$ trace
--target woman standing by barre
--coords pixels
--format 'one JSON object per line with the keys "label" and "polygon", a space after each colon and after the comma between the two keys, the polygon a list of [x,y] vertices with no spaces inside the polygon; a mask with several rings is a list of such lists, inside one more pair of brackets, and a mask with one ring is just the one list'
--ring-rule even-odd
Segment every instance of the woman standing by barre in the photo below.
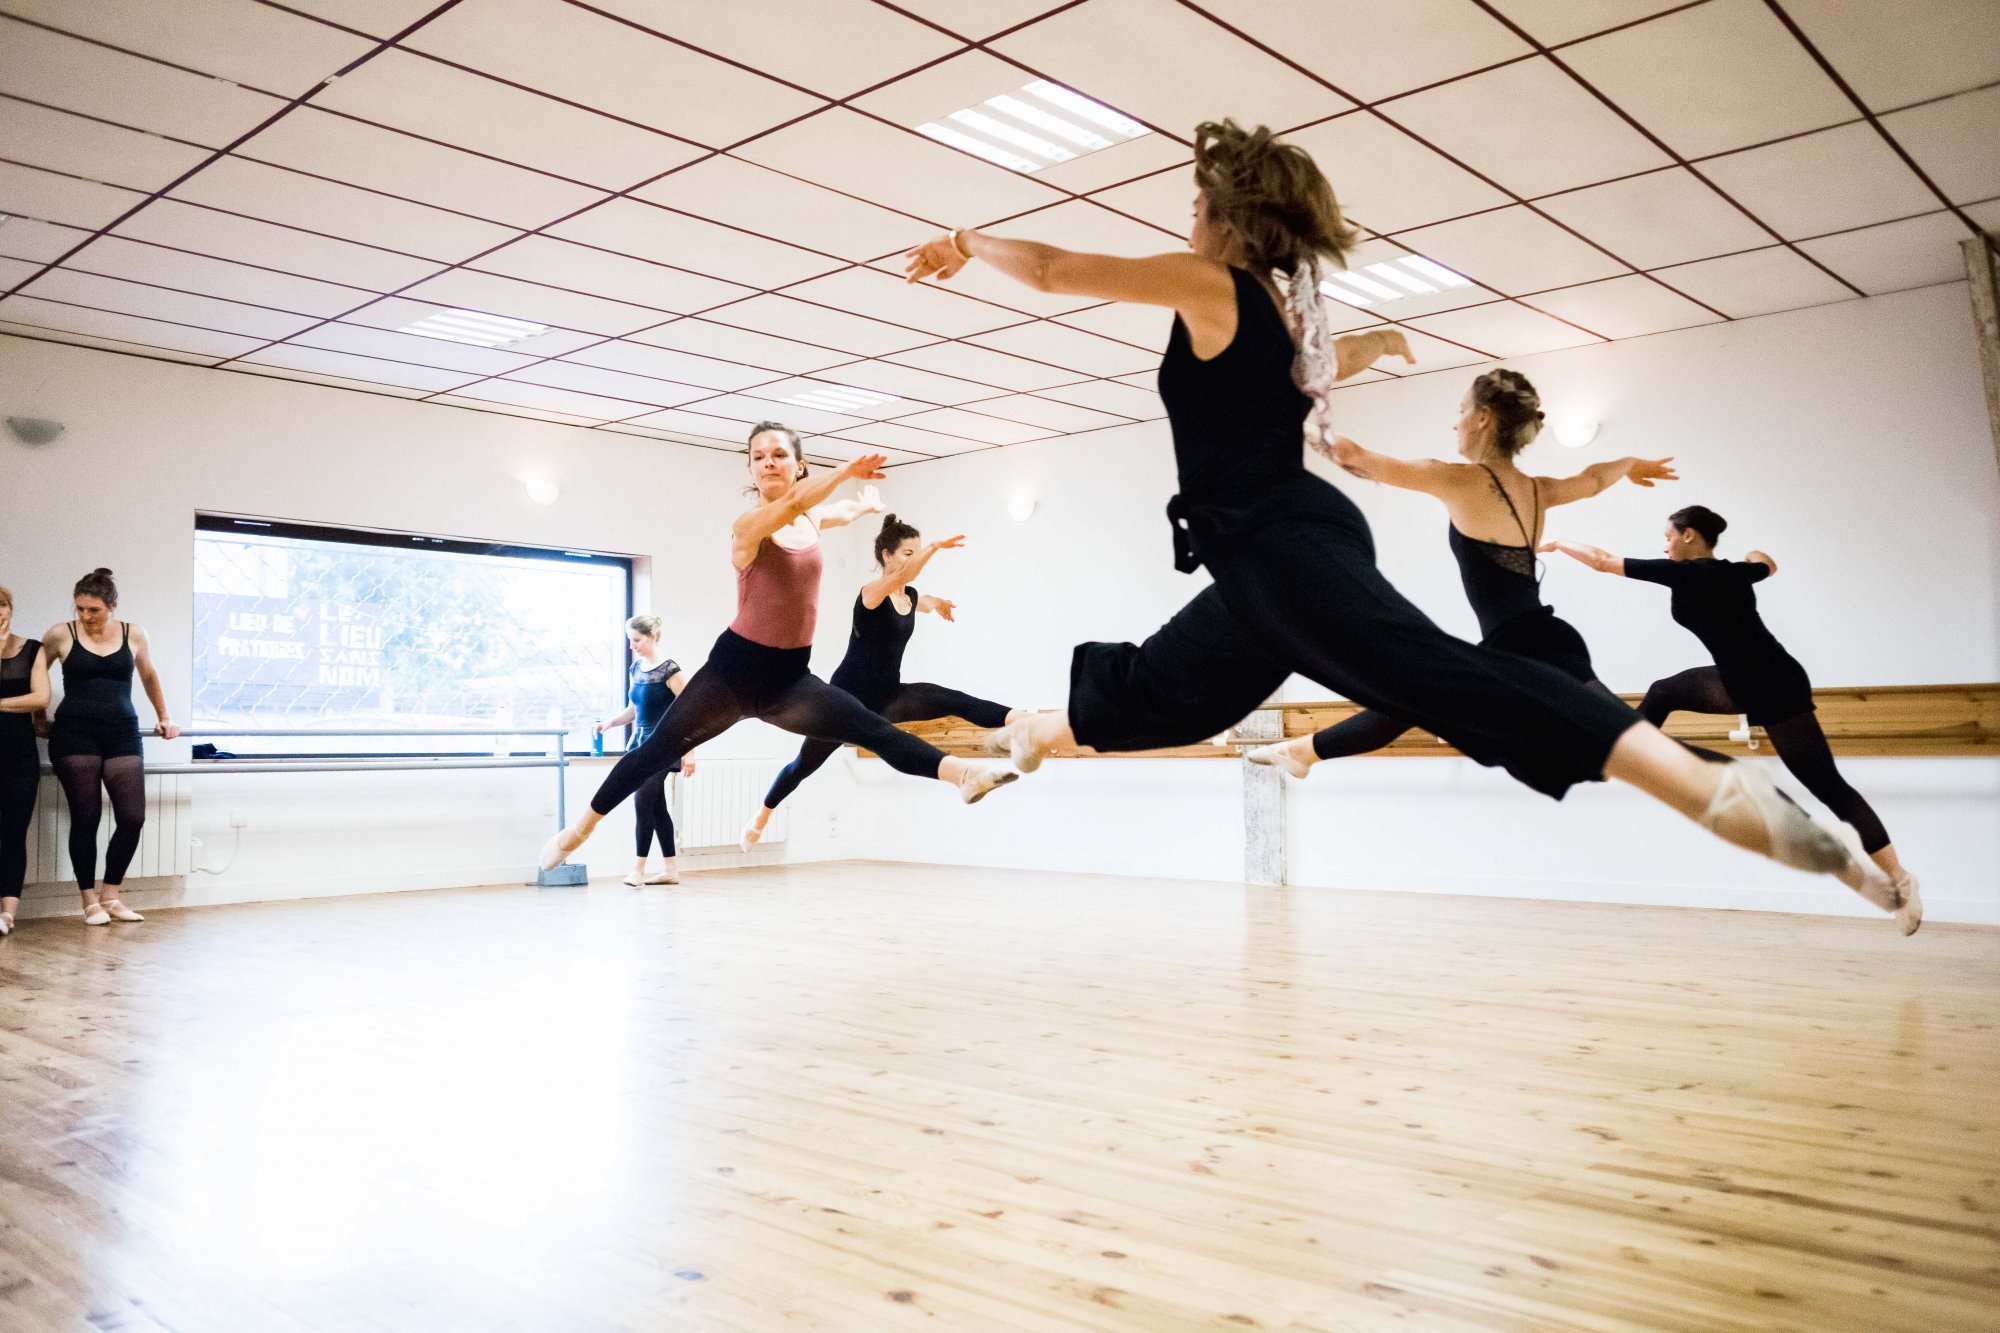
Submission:
{"label": "woman standing by barre", "polygon": [[[631,749],[644,745],[688,680],[678,663],[664,655],[658,638],[663,624],[657,615],[643,614],[630,617],[625,628],[632,659],[627,707],[594,727],[594,738],[613,728],[634,724]],[[672,770],[664,770],[649,777],[635,793],[636,860],[633,871],[622,881],[629,887],[678,884],[674,827],[665,789]],[[648,873],[648,858],[656,839],[662,854],[664,866],[656,876]],[[695,761],[684,757],[679,768],[684,777],[693,777]]]}
{"label": "woman standing by barre", "polygon": [[[1583,637],[1541,600],[1535,555],[1546,509],[1598,496],[1624,478],[1642,487],[1677,479],[1667,460],[1626,458],[1597,464],[1570,478],[1541,477],[1522,472],[1514,460],[1538,436],[1543,419],[1538,393],[1524,375],[1501,368],[1478,376],[1461,401],[1456,431],[1462,463],[1390,458],[1343,439],[1336,439],[1333,460],[1355,477],[1433,495],[1449,513],[1447,541],[1481,631],[1480,644],[1545,662],[1608,698],[1615,697],[1597,678]],[[1412,726],[1392,714],[1367,709],[1317,733],[1250,750],[1246,757],[1302,779],[1318,761],[1371,753],[1392,743]]]}
{"label": "woman standing by barre", "polygon": [[[169,718],[161,682],[151,660],[148,636],[141,627],[111,618],[119,599],[110,569],[98,568],[78,581],[74,589],[75,621],[53,626],[43,635],[44,650],[62,664],[64,694],[48,732],[50,763],[65,794],[71,821],[68,848],[88,925],[142,921],[143,917],[120,901],[123,878],[137,849],[145,816],[144,755],[131,691],[136,673],[156,714],[158,736],[173,740],[180,730]],[[97,885],[97,835],[105,791],[110,794],[114,826],[105,854],[103,887]]]}
{"label": "woman standing by barre", "polygon": [[1778,572],[1774,558],[1752,549],[1743,561],[1722,560],[1714,552],[1727,522],[1712,510],[1696,504],[1670,514],[1665,533],[1665,559],[1623,559],[1596,547],[1562,541],[1547,542],[1543,550],[1558,550],[1596,570],[1666,586],[1671,590],[1670,615],[1697,637],[1713,656],[1713,666],[1692,668],[1651,684],[1638,710],[1652,725],[1661,726],[1674,711],[1745,715],[1750,724],[1763,728],[1789,772],[1859,835],[1862,849],[1891,881],[1896,895],[1895,912],[1906,935],[1921,925],[1922,909],[1918,882],[1901,864],[1885,827],[1870,805],[1839,773],[1829,743],[1816,717],[1810,682],[1804,668],[1773,636],[1757,610],[1754,586]]}
{"label": "woman standing by barre", "polygon": [[[879,576],[863,585],[854,603],[848,651],[830,678],[831,685],[846,690],[870,710],[895,723],[956,716],[988,729],[1002,726],[1021,712],[944,686],[901,681],[901,663],[919,613],[932,612],[951,622],[955,603],[918,592],[913,582],[937,551],[961,547],[964,537],[955,536],[920,546],[920,531],[889,513],[874,542]],[[745,851],[760,840],[775,808],[833,755],[838,743],[813,737],[805,742],[796,758],[779,773],[757,813],[742,834],[741,845]]]}
{"label": "woman standing by barre", "polygon": [[1391,330],[1334,339],[1318,283],[1355,240],[1313,159],[1263,128],[1248,132],[1226,121],[1196,127],[1193,253],[1120,259],[961,230],[908,251],[908,279],[949,278],[975,258],[1039,291],[1169,307],[1177,313],[1158,381],[1173,434],[1181,490],[1169,507],[1179,570],[1209,566],[1215,580],[1144,644],[1085,643],[1074,651],[1068,709],[1019,718],[992,739],[1025,772],[1062,745],[1133,751],[1187,744],[1215,735],[1263,703],[1294,670],[1367,706],[1406,718],[1551,795],[1604,775],[1630,782],[1734,844],[1805,870],[1837,874],[1886,911],[1896,906],[1891,888],[1747,765],[1704,763],[1620,704],[1546,665],[1465,643],[1439,630],[1379,574],[1366,521],[1350,499],[1303,468],[1302,439],[1330,451],[1329,400],[1336,377],[1402,347]]}
{"label": "woman standing by barre", "polygon": [[32,716],[46,709],[51,695],[47,661],[39,641],[20,637],[11,631],[15,608],[11,591],[0,585],[0,938],[12,933],[25,882],[28,829],[34,813],[40,782],[39,761]]}
{"label": "woman standing by barre", "polygon": [[844,481],[878,479],[885,456],[866,453],[826,476],[812,476],[795,430],[767,421],[752,428],[747,457],[757,502],[733,524],[731,551],[738,587],[738,615],[645,743],[619,760],[579,819],[544,844],[540,864],[552,869],[585,841],[604,816],[652,775],[678,766],[689,750],[751,716],[799,735],[854,743],[877,752],[898,771],[951,784],[969,804],[1018,776],[1006,768],[956,759],[899,729],[808,671],[821,573],[820,531],[881,508],[870,487],[859,500],[828,503]]}

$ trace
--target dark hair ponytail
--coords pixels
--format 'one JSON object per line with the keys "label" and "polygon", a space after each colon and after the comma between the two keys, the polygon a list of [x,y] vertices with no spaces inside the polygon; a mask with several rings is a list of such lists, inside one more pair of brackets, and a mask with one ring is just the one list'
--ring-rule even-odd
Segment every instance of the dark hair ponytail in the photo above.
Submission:
{"label": "dark hair ponytail", "polygon": [[905,541],[920,536],[918,529],[900,519],[893,513],[886,513],[874,544],[875,559],[878,566],[883,565],[885,555],[899,546]]}
{"label": "dark hair ponytail", "polygon": [[98,567],[78,580],[73,590],[73,597],[91,596],[99,599],[108,607],[115,607],[118,601],[118,595],[111,569]]}
{"label": "dark hair ponytail", "polygon": [[1714,511],[1702,505],[1691,505],[1676,511],[1669,516],[1669,523],[1683,532],[1692,530],[1702,537],[1704,541],[1712,547],[1716,546],[1727,525],[1727,521]]}
{"label": "dark hair ponytail", "polygon": [[1496,429],[1495,444],[1502,454],[1511,458],[1536,439],[1544,419],[1537,391],[1524,375],[1510,369],[1498,369],[1481,375],[1473,382],[1471,395],[1474,408],[1486,408],[1494,414]]}

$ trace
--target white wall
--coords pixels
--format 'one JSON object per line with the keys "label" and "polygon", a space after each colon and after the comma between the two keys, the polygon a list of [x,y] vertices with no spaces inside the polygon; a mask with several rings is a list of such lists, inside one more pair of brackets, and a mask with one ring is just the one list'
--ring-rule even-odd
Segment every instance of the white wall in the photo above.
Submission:
{"label": "white wall", "polygon": [[[1760,594],[1768,621],[1823,686],[2000,680],[2000,490],[1963,284],[1952,285],[1517,360],[1554,412],[1579,410],[1604,422],[1598,441],[1578,452],[1539,442],[1523,461],[1552,474],[1621,454],[1674,455],[1684,481],[1655,491],[1625,487],[1556,516],[1549,531],[1637,555],[1656,554],[1666,512],[1704,502],[1731,520],[1725,554],[1757,546],[1777,554],[1785,571]],[[938,557],[928,585],[961,601],[959,626],[924,625],[910,651],[910,672],[1046,707],[1064,699],[1069,646],[1080,639],[1141,638],[1202,584],[1172,573],[1162,507],[1174,484],[1164,423],[981,453],[896,473],[892,503],[931,534],[969,532],[967,551]],[[1288,798],[1293,883],[1828,911],[1849,910],[1843,891],[1733,852],[1629,791],[1591,787],[1558,806],[1468,762],[1376,759],[1322,766]],[[1083,864],[1236,879],[1242,862],[1233,765],[1079,760],[1054,766],[983,804],[972,833],[932,831],[897,807],[893,782],[863,788],[879,808],[870,825],[881,853],[913,860],[1076,868]],[[1939,917],[2000,921],[2000,761],[1875,759],[1842,764],[1881,812]],[[1705,662],[1698,643],[1668,619],[1665,591],[1593,574],[1558,557],[1547,573],[1546,597],[1583,631],[1607,683],[1634,692],[1662,674]],[[1450,631],[1477,634],[1444,544],[1445,514],[1430,498],[1339,479],[1370,515],[1385,571]],[[1340,429],[1375,449],[1406,456],[1449,454],[1458,398],[1480,367],[1344,390],[1337,399]],[[1022,525],[1004,514],[1013,495],[1038,495],[1042,508]],[[1287,698],[1328,698],[1323,687],[1294,680]]]}

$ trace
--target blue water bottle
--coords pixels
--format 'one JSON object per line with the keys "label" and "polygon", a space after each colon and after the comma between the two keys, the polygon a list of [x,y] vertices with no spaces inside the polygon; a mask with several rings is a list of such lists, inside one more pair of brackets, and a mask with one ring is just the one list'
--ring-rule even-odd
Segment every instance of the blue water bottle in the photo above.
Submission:
{"label": "blue water bottle", "polygon": [[602,757],[605,753],[601,718],[593,718],[591,752],[595,757]]}

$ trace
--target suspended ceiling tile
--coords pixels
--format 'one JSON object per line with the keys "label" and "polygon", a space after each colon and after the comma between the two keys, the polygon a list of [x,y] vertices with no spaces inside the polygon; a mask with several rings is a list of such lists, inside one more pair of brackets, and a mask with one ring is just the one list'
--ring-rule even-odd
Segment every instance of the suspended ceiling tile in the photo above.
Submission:
{"label": "suspended ceiling tile", "polygon": [[[1173,170],[1159,173],[1096,192],[1091,196],[1094,201],[1117,211],[1161,228],[1164,234],[1186,242],[1191,229],[1196,191],[1191,171]],[[1336,179],[1335,185],[1337,196],[1341,187]]]}
{"label": "suspended ceiling tile", "polygon": [[1014,391],[1037,391],[1087,378],[1085,374],[1067,368],[1052,366],[959,342],[934,345],[891,355],[887,359],[900,364]]}
{"label": "suspended ceiling tile", "polygon": [[872,0],[762,0],[747,22],[745,11],[722,4],[661,5],[657,0],[597,0],[598,6],[708,52],[835,99],[848,96],[958,49],[960,43],[929,25],[898,14]]}
{"label": "suspended ceiling tile", "polygon": [[480,375],[494,375],[528,364],[533,358],[507,349],[482,347],[379,328],[335,322],[320,325],[289,340],[294,344]]}
{"label": "suspended ceiling tile", "polygon": [[0,300],[0,320],[187,352],[209,357],[226,358],[257,348],[263,339],[212,331],[131,315],[106,312],[15,294]]}
{"label": "suspended ceiling tile", "polygon": [[732,157],[717,156],[679,170],[635,192],[642,200],[777,240],[860,263],[919,243],[937,233],[937,226]]}
{"label": "suspended ceiling tile", "polygon": [[963,439],[997,445],[1014,444],[1048,437],[1056,432],[1041,427],[988,416],[970,410],[954,408],[940,408],[899,419],[896,424],[913,429],[926,430]]}
{"label": "suspended ceiling tile", "polygon": [[[1026,316],[1049,316],[1087,307],[1098,302],[1092,297],[1039,292],[1002,274],[990,265],[976,263],[968,265],[941,287]],[[898,280],[905,278],[906,257],[897,253],[870,266]],[[994,228],[995,234],[1012,235],[1035,240],[1032,216]]]}
{"label": "suspended ceiling tile", "polygon": [[1044,362],[1052,367],[1103,376],[1132,373],[1158,362],[1156,353],[1049,322],[1038,322],[978,335],[964,340],[989,349]]}
{"label": "suspended ceiling tile", "polygon": [[0,216],[0,255],[43,263],[52,262],[90,237],[88,230],[21,216]]}
{"label": "suspended ceiling tile", "polygon": [[788,284],[842,267],[840,260],[634,200],[614,199],[548,228],[550,234],[759,289]]}
{"label": "suspended ceiling tile", "polygon": [[1733,317],[1741,318],[1832,302],[1852,298],[1853,292],[1806,260],[1782,246],[1661,269],[1660,276],[1679,290]]}
{"label": "suspended ceiling tile", "polygon": [[1134,419],[1047,399],[1034,395],[1012,395],[980,402],[977,409],[983,414],[1063,433],[1086,431],[1130,423]]}
{"label": "suspended ceiling tile", "polygon": [[1686,0],[1495,0],[1495,7],[1537,41],[1547,45],[1569,42],[1654,15],[1682,4]]}
{"label": "suspended ceiling tile", "polygon": [[115,234],[334,282],[345,282],[387,292],[437,273],[441,263],[167,199],[160,198],[117,225]]}
{"label": "suspended ceiling tile", "polygon": [[1532,306],[1615,339],[1635,337],[1695,325],[1718,322],[1723,318],[1647,277],[1634,275],[1536,295],[1528,300]]}
{"label": "suspended ceiling tile", "polygon": [[1789,240],[1920,213],[1938,207],[1937,199],[1870,126],[1857,123],[1705,161],[1700,167],[1716,185]]}
{"label": "suspended ceiling tile", "polygon": [[1519,206],[1403,233],[1397,238],[1409,247],[1490,288],[1510,294],[1538,290],[1623,274],[1628,267],[1527,209]]}
{"label": "suspended ceiling tile", "polygon": [[481,397],[468,395],[440,395],[427,400],[434,403],[497,415],[582,427],[593,427],[600,424],[598,419],[586,415],[542,409],[511,402],[506,396]]}
{"label": "suspended ceiling tile", "polygon": [[1394,101],[1382,109],[1397,123],[1444,152],[1525,198],[1670,165],[1669,156],[1546,58],[1523,61]]}
{"label": "suspended ceiling tile", "polygon": [[617,420],[641,415],[648,411],[648,404],[507,380],[483,380],[454,390],[454,396],[508,404],[544,411],[556,412],[588,420]]}
{"label": "suspended ceiling tile", "polygon": [[851,268],[783,288],[785,296],[951,338],[1020,323],[1022,314],[963,296],[947,285],[907,283],[904,279],[867,268]]}
{"label": "suspended ceiling tile", "polygon": [[796,430],[809,433],[833,432],[864,423],[862,418],[796,404],[778,404],[768,399],[739,395],[722,395],[702,400],[691,406],[690,410],[744,423],[746,439],[748,425],[769,420],[778,420]]}
{"label": "suspended ceiling tile", "polygon": [[0,291],[11,290],[44,269],[43,265],[36,262],[0,257]]}
{"label": "suspended ceiling tile", "polygon": [[403,133],[307,106],[287,114],[235,150],[239,156],[292,168],[516,227],[533,228],[602,200],[604,192]]}
{"label": "suspended ceiling tile", "polygon": [[856,359],[852,353],[724,325],[705,319],[683,319],[634,335],[633,341],[792,374],[812,372]]}
{"label": "suspended ceiling tile", "polygon": [[465,0],[406,39],[404,45],[620,118],[719,148],[822,106],[825,100],[562,0]]}
{"label": "suspended ceiling tile", "polygon": [[[1414,365],[1403,362],[1400,358],[1385,362],[1398,375],[1419,374],[1477,364],[1495,359],[1498,354],[1477,345],[1468,348],[1457,341],[1457,335],[1440,330],[1445,336],[1433,336],[1413,326],[1401,329],[1415,359]],[[1350,385],[1361,377],[1341,382]],[[1382,328],[1390,326],[1377,324],[1371,327]]]}
{"label": "suspended ceiling tile", "polygon": [[1094,381],[1053,387],[1039,392],[1039,396],[1137,420],[1157,419],[1165,416],[1165,410],[1157,393],[1127,384],[1109,381]]}
{"label": "suspended ceiling tile", "polygon": [[7,0],[10,13],[130,51],[287,98],[299,96],[376,46],[374,42],[251,0],[201,0],[197,3],[165,4],[152,0]]}
{"label": "suspended ceiling tile", "polygon": [[410,364],[397,361],[285,343],[260,349],[243,358],[248,363],[270,365],[365,382],[387,384],[429,393],[440,392],[466,383],[475,377],[464,372]]}
{"label": "suspended ceiling tile", "polygon": [[903,0],[899,7],[928,21],[965,40],[978,41],[1029,22],[1062,7],[1065,0]]}
{"label": "suspended ceiling tile", "polygon": [[316,318],[65,269],[49,271],[23,291],[27,295],[174,322],[268,341],[288,337],[312,326]]}
{"label": "suspended ceiling tile", "polygon": [[1313,71],[1361,102],[1371,102],[1531,53],[1530,45],[1466,0],[1403,0],[1387,5],[1367,0],[1321,0],[1305,12],[1292,0],[1211,0],[1208,7],[1217,17]]}
{"label": "suspended ceiling tile", "polygon": [[771,370],[620,340],[581,349],[568,355],[566,361],[698,386],[711,390],[738,390],[769,382],[778,377]]}
{"label": "suspended ceiling tile", "polygon": [[[846,438],[847,433],[814,435],[809,438],[806,447],[807,458],[845,462],[862,455],[871,453],[885,455],[885,466],[897,466],[925,461],[946,450],[918,452],[881,443]],[[943,441],[938,437],[921,432],[910,432],[912,443],[918,442],[913,437],[922,436],[924,441],[938,440],[947,444],[956,444],[961,451],[969,447],[965,442]],[[871,426],[857,429],[865,431],[883,430],[887,428]]]}
{"label": "suspended ceiling tile", "polygon": [[908,128],[899,128],[845,108],[833,108],[735,149],[733,155],[942,225],[975,225],[1059,201],[1061,194],[1035,180],[931,141]]}
{"label": "suspended ceiling tile", "polygon": [[287,0],[289,7],[342,26],[379,38],[392,37],[416,23],[438,7],[439,0]]}
{"label": "suspended ceiling tile", "polygon": [[70,331],[0,319],[0,333],[30,339],[55,342],[187,364],[210,366],[217,364],[220,358],[213,355],[193,353],[120,339],[108,338]]}
{"label": "suspended ceiling tile", "polygon": [[1942,211],[1800,243],[1800,248],[1871,295],[1967,279],[1960,243],[1973,233],[1952,213]]}
{"label": "suspended ceiling tile", "polygon": [[1072,200],[982,230],[996,236],[1026,238],[1083,252],[1138,257],[1185,251],[1187,242],[1179,235],[1134,219],[1090,200]]}
{"label": "suspended ceiling tile", "polygon": [[139,192],[0,161],[0,201],[5,201],[5,213],[96,230],[142,202],[145,196]]}
{"label": "suspended ceiling tile", "polygon": [[315,102],[332,110],[607,190],[624,189],[705,155],[700,147],[403,51],[390,50],[373,59],[315,96]]}
{"label": "suspended ceiling tile", "polygon": [[229,143],[284,107],[278,98],[0,17],[0,92],[215,147]]}
{"label": "suspended ceiling tile", "polygon": [[64,263],[68,268],[325,318],[337,315],[371,300],[375,293],[348,286],[311,279],[114,236],[103,236],[95,239]]}
{"label": "suspended ceiling tile", "polygon": [[604,335],[630,334],[672,318],[670,313],[467,269],[450,270],[408,289],[403,295],[448,306]]}
{"label": "suspended ceiling tile", "polygon": [[628,418],[622,424],[665,430],[734,444],[740,448],[747,446],[748,426],[742,421],[681,409],[670,410]]}
{"label": "suspended ceiling tile", "polygon": [[1244,124],[1295,125],[1346,110],[1353,103],[1175,0],[1088,0],[992,42],[992,48],[1097,101],[1181,138],[1191,138],[1195,125],[1225,109]]}
{"label": "suspended ceiling tile", "polygon": [[511,372],[504,378],[511,380],[661,407],[671,407],[714,396],[714,390],[561,361],[546,361]]}
{"label": "suspended ceiling tile", "polygon": [[1685,157],[1700,157],[1853,119],[1853,107],[1760,0],[1712,0],[1706,4],[1566,48],[1562,57],[1585,78]]}
{"label": "suspended ceiling tile", "polygon": [[1420,329],[1491,351],[1500,358],[1520,356],[1603,341],[1592,333],[1573,327],[1557,318],[1514,303],[1497,303],[1480,307],[1420,318],[1411,322]]}
{"label": "suspended ceiling tile", "polygon": [[815,446],[839,441],[848,442],[852,450],[848,457],[863,451],[884,449],[905,451],[914,456],[940,457],[979,451],[996,446],[984,442],[918,429],[897,423],[872,423],[841,432],[837,437],[823,437],[814,441]]}
{"label": "suspended ceiling tile", "polygon": [[1785,0],[1786,10],[1868,106],[1877,111],[2000,82],[2000,10],[1989,0],[1925,0],[1920,4],[1886,4],[1879,0]]}
{"label": "suspended ceiling tile", "polygon": [[471,268],[681,314],[749,296],[751,289],[689,271],[543,235],[530,235],[466,263]]}
{"label": "suspended ceiling tile", "polygon": [[1178,168],[1191,175],[1192,157],[1188,147],[1165,135],[1149,134],[1043,168],[1033,174],[1035,179],[1061,190],[1085,193],[1144,176],[1169,168]]}
{"label": "suspended ceiling tile", "polygon": [[2000,86],[1970,93],[1884,117],[1883,124],[1954,203],[1967,203],[2000,195],[2000,101]]}
{"label": "suspended ceiling tile", "polygon": [[1060,316],[1058,322],[1157,353],[1164,353],[1175,313],[1162,307],[1120,303],[1100,306]]}
{"label": "suspended ceiling tile", "polygon": [[1638,267],[1650,268],[1759,247],[1771,243],[1771,235],[1748,215],[1686,169],[1674,168],[1537,200],[1537,207]]}
{"label": "suspended ceiling tile", "polygon": [[163,187],[212,156],[210,150],[24,102],[0,101],[0,156],[25,164],[150,193]]}
{"label": "suspended ceiling tile", "polygon": [[230,371],[263,377],[366,392],[405,399],[416,399],[426,396],[426,390],[391,385],[271,365],[246,359],[232,362],[228,367]]}
{"label": "suspended ceiling tile", "polygon": [[765,295],[708,312],[707,319],[778,337],[790,337],[822,347],[842,349],[858,356],[877,356],[934,342],[936,336],[772,295]]}
{"label": "suspended ceiling tile", "polygon": [[[1288,140],[1312,154],[1330,180],[1345,215],[1379,232],[1392,232],[1509,204],[1509,196],[1376,115],[1358,111],[1286,136]],[[1182,193],[1191,197],[1191,184]]]}
{"label": "suspended ceiling tile", "polygon": [[457,261],[502,244],[520,234],[514,229],[270,166],[226,156],[174,188],[167,197],[444,262]]}
{"label": "suspended ceiling tile", "polygon": [[[831,389],[837,389],[846,383],[837,376],[829,375],[824,377],[789,377],[744,390],[740,397],[759,399],[773,404],[772,415],[782,416],[789,408],[810,406],[793,400],[810,395],[815,398]],[[860,420],[890,419],[929,409],[933,404],[914,402],[896,396],[886,400],[843,408],[841,414]]]}
{"label": "suspended ceiling tile", "polygon": [[946,375],[937,374],[885,361],[866,360],[853,362],[817,374],[815,379],[876,392],[893,394],[908,401],[940,406],[955,406],[1003,396],[1005,391]]}

